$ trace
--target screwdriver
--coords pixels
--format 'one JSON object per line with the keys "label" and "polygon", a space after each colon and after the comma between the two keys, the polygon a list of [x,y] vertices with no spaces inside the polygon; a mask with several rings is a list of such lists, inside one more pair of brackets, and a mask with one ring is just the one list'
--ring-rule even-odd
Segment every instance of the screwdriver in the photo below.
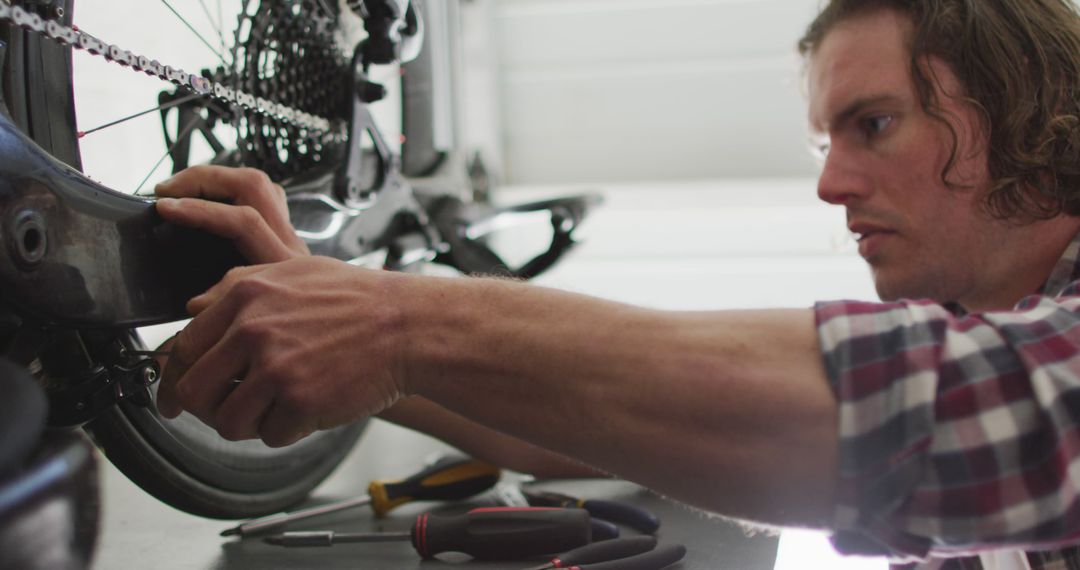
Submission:
{"label": "screwdriver", "polygon": [[474,509],[462,515],[444,516],[425,514],[418,517],[410,532],[336,533],[332,531],[302,532],[290,532],[263,538],[266,543],[283,546],[330,546],[336,543],[410,541],[422,558],[429,559],[438,554],[448,552],[461,552],[481,560],[497,560],[516,559],[551,554],[579,547],[591,541],[590,516],[582,509],[531,508],[495,507]]}
{"label": "screwdriver", "polygon": [[489,489],[497,483],[500,473],[498,468],[485,462],[461,456],[451,456],[442,459],[404,480],[396,481],[375,480],[369,484],[368,495],[288,513],[280,513],[251,520],[221,532],[221,536],[249,536],[268,532],[293,522],[360,506],[370,505],[376,516],[383,516],[392,509],[413,501],[462,500]]}

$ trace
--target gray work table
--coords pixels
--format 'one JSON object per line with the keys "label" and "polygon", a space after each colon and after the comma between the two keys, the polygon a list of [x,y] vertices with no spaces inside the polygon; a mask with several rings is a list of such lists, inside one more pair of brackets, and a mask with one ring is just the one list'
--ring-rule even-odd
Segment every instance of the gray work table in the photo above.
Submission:
{"label": "gray work table", "polygon": [[[106,462],[102,464],[103,519],[94,569],[117,570],[152,567],[159,569],[347,569],[395,570],[420,569],[521,569],[541,562],[478,562],[451,556],[445,561],[421,561],[408,543],[347,544],[324,548],[285,548],[267,545],[256,539],[228,539],[217,536],[221,530],[233,526],[235,522],[204,519],[177,511],[141,491]],[[739,525],[702,514],[623,481],[597,480],[576,480],[544,483],[542,487],[587,498],[626,500],[655,512],[663,523],[658,536],[662,544],[681,543],[688,548],[687,558],[671,570],[772,570],[776,556],[777,538],[761,535],[751,536]],[[447,448],[427,437],[374,421],[347,460],[313,495],[311,504],[362,494],[371,478],[399,478],[417,469],[428,457]],[[383,519],[375,519],[370,510],[362,508],[326,516],[296,529],[330,529],[343,532],[409,529],[417,514],[441,510],[437,505],[417,504],[401,506]],[[494,505],[492,493],[477,497],[475,505]],[[624,535],[632,535],[632,529],[623,528]]]}

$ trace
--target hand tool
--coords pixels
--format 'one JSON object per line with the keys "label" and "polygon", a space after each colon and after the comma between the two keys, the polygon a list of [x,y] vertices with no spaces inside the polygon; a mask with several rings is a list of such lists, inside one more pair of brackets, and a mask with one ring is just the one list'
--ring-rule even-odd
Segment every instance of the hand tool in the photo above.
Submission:
{"label": "hand tool", "polygon": [[559,493],[524,489],[516,486],[503,484],[497,487],[496,493],[500,501],[507,505],[518,506],[525,505],[539,507],[582,508],[588,511],[592,517],[626,525],[645,534],[654,534],[660,526],[658,518],[651,512],[626,502],[609,500],[586,500]]}
{"label": "hand tool", "polygon": [[248,536],[267,532],[281,527],[289,523],[351,508],[370,504],[376,516],[382,516],[394,508],[413,501],[437,501],[465,499],[491,488],[499,480],[500,472],[498,468],[477,460],[458,456],[444,458],[406,479],[399,481],[374,480],[369,484],[368,495],[288,513],[281,513],[251,520],[221,532],[221,536]]}
{"label": "hand tool", "polygon": [[530,508],[478,508],[461,515],[449,516],[425,514],[418,517],[411,531],[367,533],[336,533],[332,531],[290,532],[263,538],[266,543],[283,546],[330,546],[336,543],[367,542],[411,541],[414,548],[425,560],[443,552],[461,552],[483,560],[502,560],[547,555],[587,544],[591,539],[590,517],[586,511],[578,509]]}
{"label": "hand tool", "polygon": [[586,564],[624,558],[653,550],[657,544],[657,539],[652,536],[636,536],[628,538],[621,538],[607,541],[591,543],[563,554],[543,565],[531,568],[527,570],[543,570],[567,568],[582,564]]}
{"label": "hand tool", "polygon": [[[564,569],[569,570],[659,570],[679,561],[686,555],[686,548],[682,545],[670,545],[653,550],[651,546],[645,549],[646,543],[612,544],[639,539],[648,539],[653,537],[636,537],[629,539],[590,544],[567,553],[544,565],[527,569],[532,570]],[[655,545],[654,538],[651,545]]]}
{"label": "hand tool", "polygon": [[[527,508],[531,506],[518,484],[498,484],[495,489],[496,500],[504,506],[511,507]],[[593,541],[604,541],[620,537],[620,529],[615,524],[592,516],[591,521]],[[581,508],[575,506],[571,508]]]}

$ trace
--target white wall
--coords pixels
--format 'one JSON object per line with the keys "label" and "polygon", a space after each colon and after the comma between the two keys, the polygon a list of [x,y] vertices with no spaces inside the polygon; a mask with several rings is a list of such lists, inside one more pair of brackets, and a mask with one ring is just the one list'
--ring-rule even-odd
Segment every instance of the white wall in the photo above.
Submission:
{"label": "white wall", "polygon": [[[846,298],[868,300],[876,298],[866,265],[857,255],[855,244],[845,226],[843,210],[817,201],[813,178],[758,179],[508,188],[498,195],[502,202],[516,203],[553,195],[598,192],[606,202],[592,213],[578,236],[583,244],[550,274],[541,276],[539,283],[649,307],[680,310],[781,307],[807,307],[817,300]],[[511,258],[520,259],[538,250],[527,229],[503,232],[502,246]]]}
{"label": "white wall", "polygon": [[800,87],[801,65],[793,47],[818,8],[816,0],[495,0],[493,6],[499,61],[501,109],[506,177],[511,183],[530,184],[747,177],[805,176],[814,174],[814,163],[806,152],[805,109]]}

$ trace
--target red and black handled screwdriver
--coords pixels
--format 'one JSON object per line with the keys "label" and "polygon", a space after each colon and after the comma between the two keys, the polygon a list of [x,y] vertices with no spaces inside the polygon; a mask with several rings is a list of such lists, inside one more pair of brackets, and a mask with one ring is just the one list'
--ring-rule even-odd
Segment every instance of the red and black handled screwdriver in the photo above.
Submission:
{"label": "red and black handled screwdriver", "polygon": [[421,557],[428,559],[445,552],[460,552],[482,560],[509,560],[558,553],[588,544],[592,538],[589,513],[581,509],[525,508],[508,508],[476,508],[462,515],[446,516],[425,514],[418,517],[411,531],[363,533],[336,533],[332,531],[304,532],[290,532],[264,538],[267,543],[283,546],[330,546],[337,543],[410,541]]}

